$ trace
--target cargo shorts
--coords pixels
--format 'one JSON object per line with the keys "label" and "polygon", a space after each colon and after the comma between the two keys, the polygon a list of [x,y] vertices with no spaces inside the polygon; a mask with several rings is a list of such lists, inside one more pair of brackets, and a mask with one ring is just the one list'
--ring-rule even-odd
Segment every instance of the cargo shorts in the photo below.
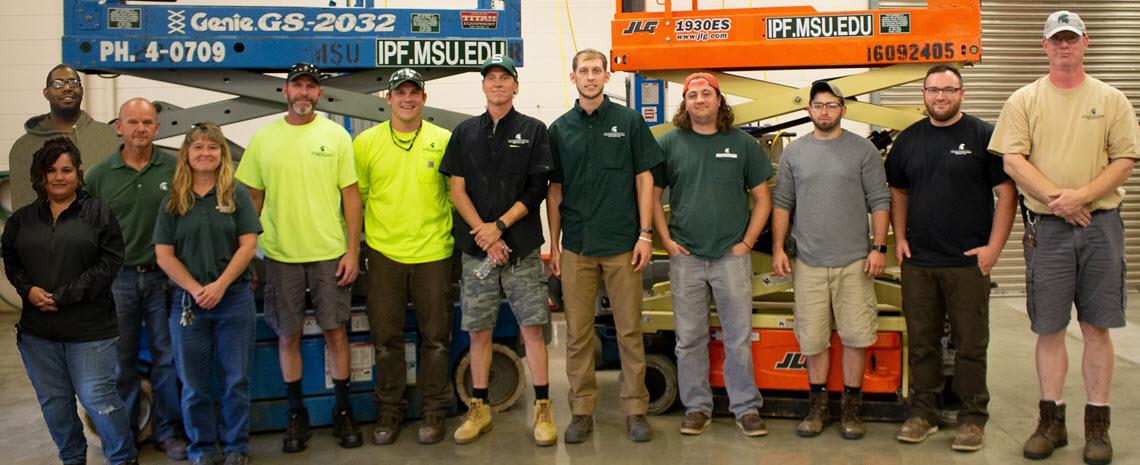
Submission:
{"label": "cargo shorts", "polygon": [[474,270],[483,259],[466,254],[462,254],[461,301],[461,329],[468,331],[490,330],[494,327],[500,307],[501,295],[505,294],[516,318],[521,326],[532,326],[545,325],[549,320],[549,309],[547,305],[547,288],[545,283],[543,265],[537,249],[519,260],[516,264],[493,268],[488,276],[482,279],[475,276]]}

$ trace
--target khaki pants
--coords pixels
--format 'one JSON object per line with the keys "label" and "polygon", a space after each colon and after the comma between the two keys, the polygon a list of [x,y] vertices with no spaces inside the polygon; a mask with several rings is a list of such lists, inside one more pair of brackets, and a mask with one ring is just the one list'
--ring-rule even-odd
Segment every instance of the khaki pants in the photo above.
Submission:
{"label": "khaki pants", "polygon": [[594,320],[599,278],[603,276],[612,306],[620,353],[621,368],[620,385],[620,408],[625,415],[645,415],[648,408],[648,392],[645,385],[645,355],[640,325],[642,290],[640,275],[630,264],[632,252],[609,256],[596,257],[579,255],[563,250],[560,264],[568,335],[566,368],[570,386],[569,403],[573,415],[592,415],[596,407],[598,391],[595,374],[594,343]]}

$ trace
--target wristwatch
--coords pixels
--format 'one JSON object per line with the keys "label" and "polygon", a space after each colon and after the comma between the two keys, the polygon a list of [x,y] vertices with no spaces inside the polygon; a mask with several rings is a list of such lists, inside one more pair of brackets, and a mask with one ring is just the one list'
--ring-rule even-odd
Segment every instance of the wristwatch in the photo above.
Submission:
{"label": "wristwatch", "polygon": [[504,232],[508,229],[507,228],[506,224],[500,219],[496,219],[495,224],[497,228],[500,232]]}
{"label": "wristwatch", "polygon": [[653,232],[654,231],[650,228],[639,228],[639,234],[642,233],[647,233],[652,234]]}
{"label": "wristwatch", "polygon": [[883,244],[876,244],[871,246],[871,250],[877,252],[885,254],[888,250],[887,246]]}

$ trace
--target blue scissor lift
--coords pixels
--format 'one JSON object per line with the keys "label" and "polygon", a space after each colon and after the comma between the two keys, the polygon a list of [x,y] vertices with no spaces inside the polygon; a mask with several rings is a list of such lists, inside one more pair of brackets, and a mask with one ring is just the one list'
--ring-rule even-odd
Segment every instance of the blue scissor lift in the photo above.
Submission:
{"label": "blue scissor lift", "polygon": [[[471,0],[474,9],[405,9],[375,8],[373,0],[353,0],[354,7],[209,6],[183,5],[176,1],[136,3],[125,0],[64,0],[63,61],[86,73],[107,76],[127,75],[234,95],[227,99],[189,108],[158,101],[159,139],[184,134],[197,121],[212,121],[222,126],[283,112],[283,78],[269,74],[284,73],[296,62],[313,63],[332,76],[323,82],[324,96],[317,109],[349,118],[378,122],[389,119],[387,101],[374,94],[384,89],[391,72],[411,66],[429,80],[476,70],[488,56],[503,52],[522,67],[524,59],[521,31],[521,0]],[[253,370],[253,431],[285,428],[285,401],[279,373],[275,335],[264,324],[260,314]],[[496,344],[492,366],[492,405],[495,410],[507,409],[520,395],[526,378],[517,354],[522,347],[514,317],[504,301],[494,336]],[[375,406],[372,400],[373,372],[363,302],[366,293],[363,274],[354,289],[353,317],[348,324],[350,344],[354,349],[353,402],[359,421],[375,420]],[[331,424],[332,392],[325,379],[324,344],[319,332],[304,335],[302,347],[306,401],[315,426]],[[465,364],[469,338],[458,327],[458,304],[450,363],[453,372]],[[422,117],[448,129],[471,115],[427,106]],[[414,315],[409,309],[405,331],[409,352],[414,356],[417,340]],[[455,380],[463,395],[471,387],[468,372],[461,370]],[[410,388],[410,418],[419,415],[418,395]],[[242,148],[233,146],[237,158]],[[409,359],[412,372],[416,361]]]}

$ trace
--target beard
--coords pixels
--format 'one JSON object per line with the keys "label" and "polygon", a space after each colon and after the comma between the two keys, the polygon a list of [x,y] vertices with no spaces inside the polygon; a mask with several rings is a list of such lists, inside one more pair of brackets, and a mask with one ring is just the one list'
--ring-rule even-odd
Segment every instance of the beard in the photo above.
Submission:
{"label": "beard", "polygon": [[823,132],[829,132],[833,130],[839,126],[841,121],[839,118],[837,118],[829,122],[823,122],[815,120],[812,120],[813,126],[817,129]]}
{"label": "beard", "polygon": [[959,113],[961,104],[960,103],[956,103],[950,105],[945,112],[938,112],[933,108],[928,106],[927,111],[931,118],[939,122],[946,122],[953,118]]}
{"label": "beard", "polygon": [[305,100],[295,100],[290,103],[290,107],[294,113],[298,115],[305,116],[312,113],[315,109],[315,103]]}

